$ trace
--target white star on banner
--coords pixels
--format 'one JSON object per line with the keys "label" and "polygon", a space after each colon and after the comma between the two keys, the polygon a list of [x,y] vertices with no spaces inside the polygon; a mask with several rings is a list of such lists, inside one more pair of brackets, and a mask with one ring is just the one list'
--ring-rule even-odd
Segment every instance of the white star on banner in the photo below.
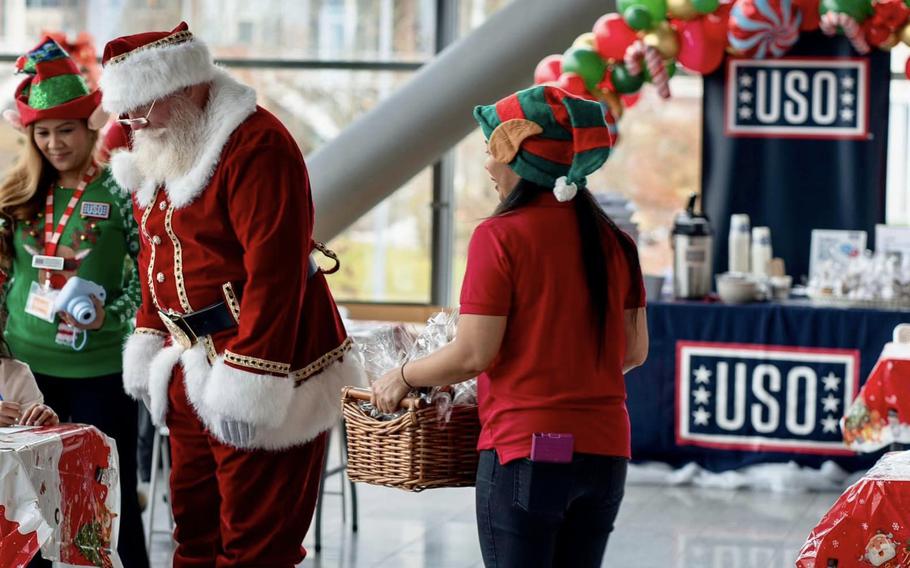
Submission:
{"label": "white star on banner", "polygon": [[740,101],[744,103],[751,103],[753,98],[753,94],[749,91],[745,90],[740,92],[739,97]]}
{"label": "white star on banner", "polygon": [[837,433],[838,422],[832,415],[827,415],[821,422],[823,429],[823,433]]}
{"label": "white star on banner", "polygon": [[712,371],[708,370],[703,364],[699,368],[694,371],[695,379],[696,384],[701,383],[710,383],[710,379],[712,375]]}
{"label": "white star on banner", "polygon": [[855,85],[855,81],[852,77],[848,76],[841,77],[841,83],[842,87],[846,90],[852,90]]}
{"label": "white star on banner", "polygon": [[829,395],[821,400],[824,406],[824,412],[837,412],[839,409],[840,400],[832,395],[834,394],[827,394]]}
{"label": "white star on banner", "polygon": [[702,425],[707,426],[711,414],[701,407],[699,407],[693,414],[694,421],[695,425]]}
{"label": "white star on banner", "polygon": [[848,108],[845,108],[840,111],[841,119],[848,122],[853,120],[854,114],[852,110]]}
{"label": "white star on banner", "polygon": [[694,396],[696,405],[705,405],[709,404],[711,392],[707,390],[701,385],[698,390],[692,392]]}
{"label": "white star on banner", "polygon": [[844,92],[841,96],[841,100],[842,104],[850,106],[854,103],[855,97],[852,93]]}
{"label": "white star on banner", "polygon": [[739,114],[740,118],[745,119],[750,119],[752,116],[752,112],[751,108],[747,107],[741,107],[739,110]]}
{"label": "white star on banner", "polygon": [[834,374],[833,372],[829,372],[829,374],[822,378],[824,385],[824,391],[834,390],[838,390],[840,383],[841,379]]}
{"label": "white star on banner", "polygon": [[742,87],[749,88],[753,85],[753,80],[751,76],[747,74],[742,74],[739,79],[739,82]]}

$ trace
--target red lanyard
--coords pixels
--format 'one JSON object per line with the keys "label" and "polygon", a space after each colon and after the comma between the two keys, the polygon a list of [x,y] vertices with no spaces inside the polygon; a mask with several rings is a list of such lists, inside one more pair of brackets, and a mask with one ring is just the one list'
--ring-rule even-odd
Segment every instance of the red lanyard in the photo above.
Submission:
{"label": "red lanyard", "polygon": [[55,229],[53,224],[54,210],[54,185],[48,190],[46,202],[44,254],[47,256],[56,256],[59,241],[72,214],[85,191],[88,184],[92,181],[97,169],[95,162],[93,161],[86,172],[71,198]]}

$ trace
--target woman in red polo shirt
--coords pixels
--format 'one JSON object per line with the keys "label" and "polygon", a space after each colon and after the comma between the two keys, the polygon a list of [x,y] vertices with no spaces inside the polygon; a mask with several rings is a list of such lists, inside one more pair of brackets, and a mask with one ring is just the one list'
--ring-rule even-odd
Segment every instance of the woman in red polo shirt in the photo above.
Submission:
{"label": "woman in red polo shirt", "polygon": [[624,373],[645,361],[648,345],[643,288],[636,246],[603,212],[585,186],[585,177],[602,167],[616,138],[599,104],[575,97],[555,87],[538,86],[518,93],[490,106],[476,108],[474,114],[488,142],[487,168],[502,200],[498,209],[472,234],[461,298],[461,313],[456,340],[438,352],[388,373],[373,385],[374,405],[391,412],[413,387],[448,385],[479,375],[478,396],[482,429],[478,445],[481,454],[476,487],[477,519],[483,557],[486,567],[599,566],[622,499],[630,445],[630,426],[625,401]]}

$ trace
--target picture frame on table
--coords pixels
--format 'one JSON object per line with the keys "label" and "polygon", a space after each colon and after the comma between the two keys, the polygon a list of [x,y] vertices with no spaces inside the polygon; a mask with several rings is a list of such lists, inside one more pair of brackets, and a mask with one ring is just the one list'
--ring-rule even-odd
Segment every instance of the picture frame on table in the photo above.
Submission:
{"label": "picture frame on table", "polygon": [[877,253],[895,257],[900,266],[910,262],[910,226],[900,226],[877,224],[875,232],[875,245]]}
{"label": "picture frame on table", "polygon": [[811,282],[826,263],[830,262],[846,267],[850,260],[861,255],[866,248],[868,236],[867,231],[855,230],[826,230],[816,229],[812,231],[811,242],[809,277]]}

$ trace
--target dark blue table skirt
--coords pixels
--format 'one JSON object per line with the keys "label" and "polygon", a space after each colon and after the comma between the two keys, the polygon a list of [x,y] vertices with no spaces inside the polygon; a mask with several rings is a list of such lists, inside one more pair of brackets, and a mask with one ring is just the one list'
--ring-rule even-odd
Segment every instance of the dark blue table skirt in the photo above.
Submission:
{"label": "dark blue table skirt", "polygon": [[910,311],[822,308],[796,302],[758,304],[739,306],[706,303],[654,302],[647,307],[651,350],[646,364],[626,376],[632,432],[633,459],[640,461],[656,460],[679,466],[693,461],[716,473],[758,463],[793,461],[817,468],[823,461],[833,460],[852,472],[870,466],[878,456],[856,456],[842,447],[839,420],[870,372],[897,324],[910,322]]}

